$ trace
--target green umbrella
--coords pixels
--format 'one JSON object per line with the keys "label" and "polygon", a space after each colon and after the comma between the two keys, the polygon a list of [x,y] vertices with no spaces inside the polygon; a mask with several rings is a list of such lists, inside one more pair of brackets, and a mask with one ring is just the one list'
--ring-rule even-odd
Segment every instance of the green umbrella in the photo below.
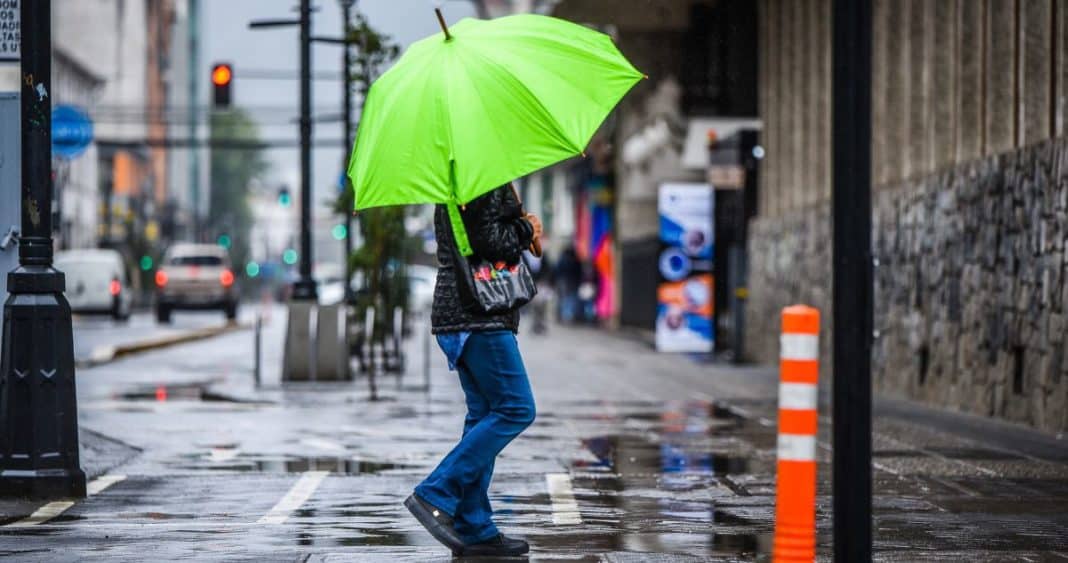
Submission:
{"label": "green umbrella", "polygon": [[448,29],[438,14],[444,31],[412,44],[395,66],[381,76],[369,90],[348,171],[355,190],[355,209],[402,204],[447,203],[462,205],[502,184],[583,152],[593,134],[621,98],[643,76],[621,54],[607,35],[560,19],[535,15],[517,15],[486,21],[467,18]]}

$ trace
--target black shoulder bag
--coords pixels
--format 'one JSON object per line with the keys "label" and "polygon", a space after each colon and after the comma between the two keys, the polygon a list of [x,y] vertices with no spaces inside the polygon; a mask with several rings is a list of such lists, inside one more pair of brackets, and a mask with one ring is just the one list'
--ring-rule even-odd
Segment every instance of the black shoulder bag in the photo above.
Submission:
{"label": "black shoulder bag", "polygon": [[503,262],[492,263],[475,255],[470,245],[458,206],[450,202],[447,206],[454,242],[451,248],[460,301],[466,311],[476,314],[495,314],[514,310],[531,301],[538,291],[529,267],[521,257],[518,264],[510,265]]}

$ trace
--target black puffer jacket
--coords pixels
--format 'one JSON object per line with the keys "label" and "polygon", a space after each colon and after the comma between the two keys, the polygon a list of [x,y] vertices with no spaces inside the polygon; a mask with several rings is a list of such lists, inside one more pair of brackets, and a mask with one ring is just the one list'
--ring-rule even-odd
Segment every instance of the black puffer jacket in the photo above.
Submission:
{"label": "black puffer jacket", "polygon": [[[493,262],[502,261],[515,265],[521,258],[522,250],[530,246],[534,229],[523,217],[522,208],[510,185],[504,185],[472,201],[460,211],[472,250],[479,256]],[[466,311],[461,304],[458,291],[456,274],[453,267],[454,255],[450,248],[455,242],[446,205],[438,205],[435,214],[435,234],[438,245],[437,256],[439,264],[431,317],[433,333],[470,331],[479,332],[498,330],[518,331],[519,311],[490,315],[478,315]]]}

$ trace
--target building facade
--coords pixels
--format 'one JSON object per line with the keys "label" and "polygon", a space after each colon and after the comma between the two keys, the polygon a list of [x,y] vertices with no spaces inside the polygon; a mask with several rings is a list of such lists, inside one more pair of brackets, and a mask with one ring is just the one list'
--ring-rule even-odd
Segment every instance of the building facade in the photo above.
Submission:
{"label": "building facade", "polygon": [[587,158],[564,164],[570,168],[568,188],[574,193],[575,242],[580,258],[587,262],[596,293],[592,305],[593,316],[602,324],[652,330],[655,322],[659,218],[656,201],[660,184],[673,181],[705,182],[708,159],[706,136],[710,118],[754,118],[756,114],[757,22],[755,3],[738,0],[667,0],[653,4],[644,1],[562,0],[552,5],[552,15],[602,30],[613,37],[622,53],[649,78],[638,84],[621,102],[587,149]]}
{"label": "building facade", "polygon": [[[1068,142],[1064,141],[1068,48],[1068,4],[1060,0],[874,0],[872,100],[873,243],[875,291],[874,386],[881,393],[921,400],[937,406],[1011,420],[1054,432],[1068,430],[1068,363],[1064,354],[1068,308],[1065,251],[1068,221]],[[830,0],[763,0],[759,3],[761,60],[759,101],[767,155],[762,169],[758,216],[750,226],[750,289],[748,337],[750,355],[764,362],[776,361],[779,311],[785,305],[803,301],[823,310],[823,366],[830,375],[831,285],[830,162]]]}
{"label": "building facade", "polygon": [[[53,225],[56,232],[55,240],[58,246],[65,249],[91,248],[96,246],[99,224],[98,149],[94,140],[81,154],[68,157],[53,154],[55,205],[53,209],[56,215]],[[104,79],[86,63],[82,62],[58,41],[53,50],[52,79],[52,102],[54,106],[67,105],[86,113],[94,109],[100,97]]]}

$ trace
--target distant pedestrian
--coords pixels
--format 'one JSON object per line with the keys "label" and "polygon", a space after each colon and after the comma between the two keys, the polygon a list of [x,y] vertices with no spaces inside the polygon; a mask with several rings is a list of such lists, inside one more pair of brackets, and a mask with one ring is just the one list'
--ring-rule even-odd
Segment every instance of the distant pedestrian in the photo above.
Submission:
{"label": "distant pedestrian", "polygon": [[534,298],[525,308],[530,310],[532,322],[532,333],[537,334],[545,334],[548,329],[548,310],[553,294],[553,273],[552,262],[546,253],[536,257],[531,251],[524,251],[523,256],[529,267],[533,278],[538,287],[538,291]]}
{"label": "distant pedestrian", "polygon": [[574,321],[579,314],[580,302],[578,292],[583,279],[583,268],[574,246],[570,245],[563,252],[554,269],[554,278],[558,300],[558,317],[561,322],[570,323]]}
{"label": "distant pedestrian", "polygon": [[[435,214],[435,230],[439,267],[432,310],[432,328],[452,370],[456,370],[466,398],[467,411],[461,440],[405,502],[409,510],[434,537],[451,549],[454,555],[482,555],[497,556],[520,555],[530,550],[526,541],[502,535],[493,522],[488,493],[496,455],[535,420],[535,403],[516,339],[519,317],[518,310],[480,316],[467,311],[461,303],[451,247],[455,243],[446,205],[438,205]],[[511,187],[506,184],[468,203],[460,214],[473,251],[486,260],[516,264],[520,261],[522,251],[541,235],[541,221],[532,214],[524,215],[520,203]]]}

